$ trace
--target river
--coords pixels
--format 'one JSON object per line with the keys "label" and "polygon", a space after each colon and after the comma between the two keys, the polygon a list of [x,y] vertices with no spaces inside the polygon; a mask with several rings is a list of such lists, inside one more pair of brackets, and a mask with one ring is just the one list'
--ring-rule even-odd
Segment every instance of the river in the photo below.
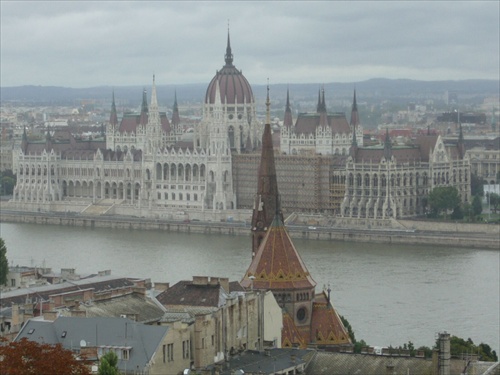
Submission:
{"label": "river", "polygon": [[[330,285],[332,301],[339,313],[347,318],[354,329],[357,339],[364,339],[370,346],[398,346],[411,341],[417,346],[432,346],[438,332],[445,331],[466,339],[470,337],[475,343],[486,342],[499,354],[500,340],[500,252],[492,250],[318,241],[310,241],[295,239],[294,243],[314,279],[317,283],[317,291]],[[11,265],[41,266],[45,265],[58,272],[60,268],[76,268],[77,274],[95,273],[100,270],[111,269],[113,274],[173,283],[199,275],[228,277],[232,280],[240,280],[250,263],[251,237],[178,233],[155,231],[134,231],[119,229],[95,229],[65,226],[1,223],[1,235],[7,245],[7,256]]]}

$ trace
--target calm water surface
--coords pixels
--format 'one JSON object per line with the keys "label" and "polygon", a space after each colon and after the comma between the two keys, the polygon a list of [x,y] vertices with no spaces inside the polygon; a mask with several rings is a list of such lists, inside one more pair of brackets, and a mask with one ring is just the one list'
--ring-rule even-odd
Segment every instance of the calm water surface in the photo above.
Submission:
{"label": "calm water surface", "polygon": [[[354,329],[357,339],[364,339],[369,345],[401,345],[411,340],[417,347],[421,345],[432,346],[436,333],[445,330],[454,335],[472,339],[475,343],[486,342],[498,353],[500,345],[500,252],[488,250],[333,242],[294,240],[296,247],[317,284],[317,291],[330,284],[333,305],[349,320]],[[194,275],[223,276],[239,281],[250,263],[250,237],[172,233],[157,231],[134,231],[114,229],[88,229],[73,227],[2,223],[0,229],[7,246],[9,263],[16,265],[46,265],[56,271],[62,268],[76,268],[79,274],[92,273],[109,268],[116,275],[151,278],[152,281],[166,281],[172,284],[180,280],[189,279]]]}

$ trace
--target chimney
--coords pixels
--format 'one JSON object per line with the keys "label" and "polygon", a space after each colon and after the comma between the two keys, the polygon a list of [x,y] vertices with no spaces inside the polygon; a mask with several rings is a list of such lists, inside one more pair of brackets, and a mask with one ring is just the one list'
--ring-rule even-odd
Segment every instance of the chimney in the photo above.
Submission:
{"label": "chimney", "polygon": [[450,360],[451,356],[450,349],[450,334],[446,332],[442,332],[444,333],[439,333],[439,342],[438,365],[438,375],[450,375]]}
{"label": "chimney", "polygon": [[193,276],[193,285],[208,285],[209,281],[209,278],[206,276]]}
{"label": "chimney", "polygon": [[229,278],[218,278],[218,281],[224,290],[228,293],[229,293]]}
{"label": "chimney", "polygon": [[169,287],[169,283],[167,282],[155,282],[154,285],[154,289],[161,292],[167,290]]}
{"label": "chimney", "polygon": [[55,311],[45,311],[44,310],[43,315],[44,320],[51,321],[53,321],[57,319],[58,313]]}

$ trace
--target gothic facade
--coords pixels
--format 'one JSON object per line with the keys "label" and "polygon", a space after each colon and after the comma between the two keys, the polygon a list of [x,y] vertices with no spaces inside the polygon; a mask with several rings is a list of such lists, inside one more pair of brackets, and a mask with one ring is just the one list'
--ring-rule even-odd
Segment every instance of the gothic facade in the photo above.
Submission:
{"label": "gothic facade", "polygon": [[14,170],[19,177],[13,196],[13,202],[38,204],[69,199],[91,199],[93,204],[102,199],[118,200],[122,204],[137,207],[154,207],[185,208],[224,210],[236,208],[236,198],[233,188],[231,152],[238,152],[258,146],[259,125],[256,119],[254,97],[248,81],[233,64],[233,57],[228,34],[224,67],[214,77],[208,87],[204,106],[203,119],[192,143],[182,141],[177,102],[174,105],[174,114],[171,121],[159,111],[154,77],[149,107],[144,91],[140,114],[124,114],[119,123],[113,93],[113,100],[106,141],[78,141],[69,133],[48,131],[46,141],[41,143],[29,142],[25,133],[20,149],[14,152]]}
{"label": "gothic facade", "polygon": [[370,218],[380,219],[408,217],[426,214],[426,198],[433,188],[445,186],[455,186],[463,203],[470,202],[470,164],[469,159],[466,155],[462,135],[456,144],[445,144],[441,136],[431,135],[419,135],[412,145],[393,147],[387,131],[383,147],[376,147],[366,148],[358,147],[354,141],[344,171],[338,171],[333,175],[334,182],[345,185],[345,193],[341,208],[341,215],[345,217]]}
{"label": "gothic facade", "polygon": [[[254,151],[261,148],[262,125],[257,121],[256,106],[251,86],[240,70],[234,66],[229,33],[223,65],[210,82],[205,95],[202,120],[195,130],[193,141],[182,140],[182,128],[176,99],[171,120],[159,110],[154,77],[149,104],[144,90],[140,113],[124,113],[119,121],[113,94],[110,118],[105,139],[79,141],[66,131],[48,131],[44,142],[30,142],[25,134],[20,148],[13,151],[13,169],[17,179],[12,201],[30,208],[50,207],[51,202],[63,202],[67,200],[80,200],[96,204],[107,199],[130,209],[209,210],[221,212],[232,209],[253,207],[256,182],[254,178],[260,156]],[[283,126],[275,146],[279,145],[280,154],[276,156],[276,170],[281,189],[283,209],[288,213],[295,211],[320,213],[358,218],[392,218],[409,217],[425,213],[425,198],[435,186],[456,186],[464,203],[470,201],[470,164],[463,148],[463,136],[458,144],[447,144],[438,136],[419,136],[412,145],[392,147],[387,138],[384,147],[363,147],[363,127],[360,123],[355,91],[349,121],[344,113],[329,113],[326,108],[325,91],[320,90],[316,112],[299,114],[294,124],[288,91]]]}
{"label": "gothic facade", "polygon": [[288,155],[309,154],[338,155],[348,155],[350,148],[353,135],[356,137],[358,144],[363,145],[363,129],[359,121],[356,97],[356,92],[354,92],[350,124],[343,112],[328,113],[326,106],[324,89],[318,95],[317,111],[314,113],[300,113],[297,118],[295,124],[293,124],[292,114],[288,91],[283,125],[280,136],[280,150]]}

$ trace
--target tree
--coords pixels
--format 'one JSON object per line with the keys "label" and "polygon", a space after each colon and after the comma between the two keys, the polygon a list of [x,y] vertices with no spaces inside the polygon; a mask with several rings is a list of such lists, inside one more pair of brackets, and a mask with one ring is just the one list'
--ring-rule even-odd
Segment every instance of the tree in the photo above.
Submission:
{"label": "tree", "polygon": [[0,193],[2,195],[12,195],[16,182],[16,177],[13,173],[12,170],[6,170],[0,173],[0,184],[1,188]]}
{"label": "tree", "polygon": [[475,195],[473,198],[472,203],[472,210],[475,216],[477,216],[481,214],[482,212],[482,205],[481,198],[479,195]]}
{"label": "tree", "polygon": [[355,334],[353,329],[352,328],[352,327],[348,321],[344,316],[340,315],[340,318],[342,323],[347,330],[352,343],[356,343]]}
{"label": "tree", "polygon": [[470,179],[471,185],[471,195],[476,196],[474,195],[479,195],[480,197],[484,196],[484,180],[483,180],[475,174],[471,174],[471,181]]}
{"label": "tree", "polygon": [[489,198],[488,196],[490,206],[492,207],[494,212],[496,213],[500,204],[500,195],[495,193],[489,193]]}
{"label": "tree", "polygon": [[118,365],[118,357],[112,350],[101,357],[99,367],[98,374],[101,375],[117,375],[119,374]]}
{"label": "tree", "polygon": [[16,342],[7,342],[6,338],[0,338],[0,366],[2,375],[37,375],[41,374],[62,375],[90,375],[91,371],[83,362],[76,359],[71,351],[63,348],[60,344],[54,345],[39,343],[23,338]]}
{"label": "tree", "polygon": [[470,338],[465,340],[456,336],[450,336],[450,352],[452,356],[460,356],[464,354],[477,354],[480,361],[491,361],[495,362],[499,360],[498,359],[496,352],[491,350],[491,348],[488,344],[482,343],[476,346]]}
{"label": "tree", "polygon": [[8,266],[8,262],[6,254],[7,250],[4,240],[0,236],[0,286],[6,284],[7,282],[7,275],[9,270]]}
{"label": "tree", "polygon": [[456,187],[448,186],[450,187],[437,187],[433,189],[430,193],[428,197],[428,202],[431,208],[431,210],[435,215],[439,215],[440,213],[444,211],[446,216],[446,211],[451,209],[455,209],[460,203],[460,198],[458,194]]}

